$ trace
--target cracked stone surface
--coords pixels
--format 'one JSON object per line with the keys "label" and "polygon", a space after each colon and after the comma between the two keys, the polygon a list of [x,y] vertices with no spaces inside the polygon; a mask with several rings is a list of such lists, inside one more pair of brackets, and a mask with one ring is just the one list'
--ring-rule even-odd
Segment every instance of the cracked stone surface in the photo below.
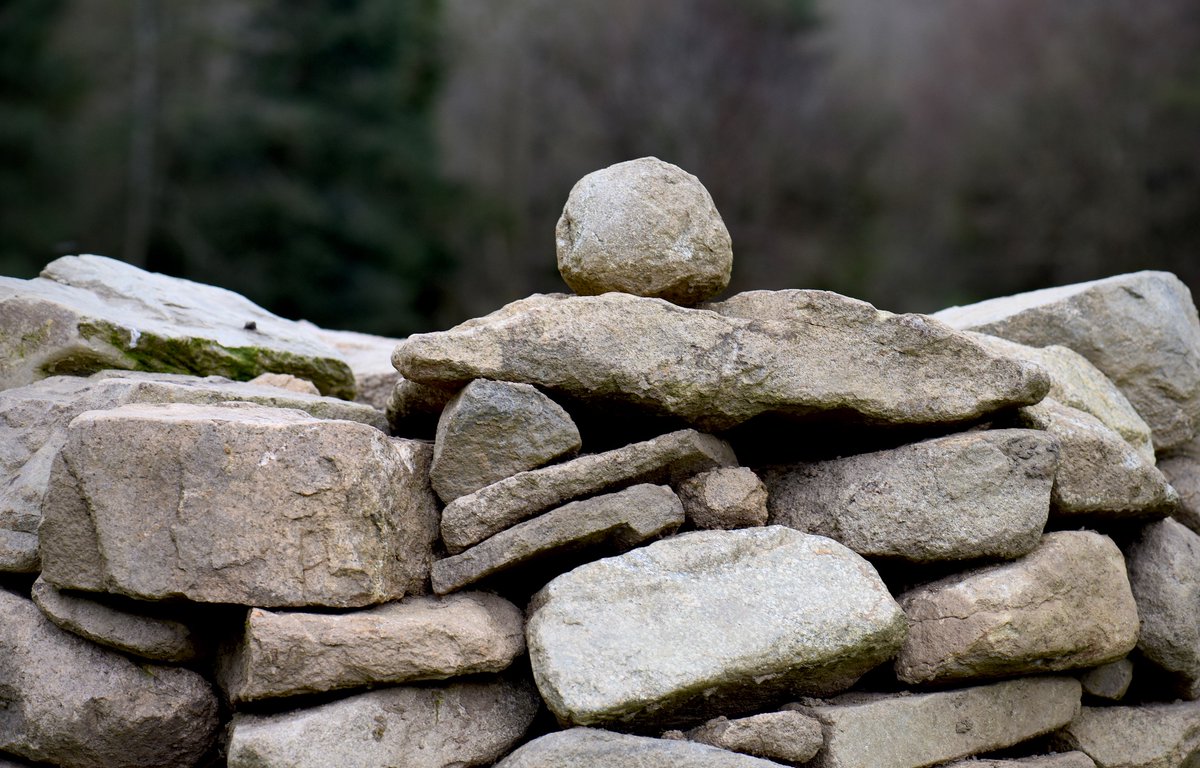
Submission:
{"label": "cracked stone surface", "polygon": [[1055,740],[1061,748],[1083,751],[1093,759],[1098,768],[1191,768],[1200,749],[1200,701],[1169,704],[1145,704],[1134,707],[1084,707],[1076,718],[1055,736]]}
{"label": "cracked stone surface", "polygon": [[527,743],[497,764],[494,768],[547,768],[551,766],[570,766],[574,768],[609,768],[613,766],[636,766],[640,768],[781,768],[777,763],[689,741],[651,738],[588,728],[572,728],[546,735]]}

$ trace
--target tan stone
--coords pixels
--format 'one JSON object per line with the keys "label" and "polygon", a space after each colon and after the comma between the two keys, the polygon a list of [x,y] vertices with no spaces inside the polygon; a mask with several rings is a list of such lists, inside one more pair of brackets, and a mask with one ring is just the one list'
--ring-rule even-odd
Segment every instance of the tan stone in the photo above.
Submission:
{"label": "tan stone", "polygon": [[732,529],[765,525],[768,517],[767,499],[769,492],[754,472],[747,468],[731,467],[718,469],[696,475],[680,484],[678,493],[688,519],[697,529]]}

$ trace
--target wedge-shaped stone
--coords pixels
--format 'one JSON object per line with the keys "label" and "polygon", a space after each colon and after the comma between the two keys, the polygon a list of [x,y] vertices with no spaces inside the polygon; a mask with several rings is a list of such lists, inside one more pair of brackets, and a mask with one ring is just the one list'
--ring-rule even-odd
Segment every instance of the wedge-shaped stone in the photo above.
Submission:
{"label": "wedge-shaped stone", "polygon": [[1126,557],[1130,580],[1142,625],[1137,647],[1144,657],[1168,673],[1176,684],[1176,695],[1192,700],[1200,698],[1200,570],[1200,536],[1174,520],[1169,518],[1145,526],[1136,542],[1128,549]]}
{"label": "wedge-shaped stone", "polygon": [[464,675],[500,672],[525,650],[523,617],[519,609],[504,599],[485,593],[465,593],[444,598],[415,597],[365,610],[338,614],[250,610],[240,644],[221,660],[220,683],[233,703],[378,684],[442,679]]}
{"label": "wedge-shaped stone", "polygon": [[1079,682],[1071,678],[1030,678],[944,692],[910,695],[850,694],[825,703],[799,708],[823,722],[826,744],[810,764],[814,768],[918,768],[1010,746],[1067,725],[1079,711],[1081,692]]}
{"label": "wedge-shaped stone", "polygon": [[447,505],[442,513],[441,530],[444,543],[451,553],[457,553],[517,523],[571,500],[640,483],[680,482],[695,474],[718,467],[736,465],[736,458],[728,444],[714,437],[691,430],[682,430],[602,453],[587,455],[562,463],[517,474],[462,497]]}
{"label": "wedge-shaped stone", "polygon": [[1079,677],[1085,696],[1108,701],[1118,701],[1124,697],[1132,683],[1134,667],[1132,661],[1127,658],[1123,658],[1116,661],[1101,665],[1084,673]]}
{"label": "wedge-shaped stone", "polygon": [[1120,551],[1109,538],[1091,531],[1048,533],[1033,552],[1016,561],[957,574],[907,592],[898,598],[909,619],[909,633],[895,665],[898,678],[910,684],[985,678],[1090,667],[1123,657],[1138,643],[1138,614]]}
{"label": "wedge-shaped stone", "polygon": [[434,593],[445,594],[499,573],[563,552],[578,552],[600,547],[609,552],[614,548],[624,551],[655,537],[674,532],[684,521],[684,511],[678,498],[668,487],[643,484],[622,491],[573,502],[507,529],[458,554],[435,562],[432,567],[431,580]]}
{"label": "wedge-shaped stone", "polygon": [[576,768],[610,768],[616,766],[636,766],[640,768],[781,768],[777,763],[689,741],[661,739],[630,735],[589,728],[572,728],[543,736],[524,745],[497,764],[495,768],[549,768],[558,766]]}
{"label": "wedge-shaped stone", "polygon": [[313,382],[323,394],[344,397],[354,396],[354,376],[340,354],[302,324],[273,315],[245,298],[224,289],[149,272],[113,259],[90,255],[64,257],[50,263],[35,280],[0,279],[0,326],[6,330],[0,338],[0,389],[21,386],[55,374],[82,375],[109,368],[224,376],[243,381],[265,372],[289,373]]}
{"label": "wedge-shaped stone", "polygon": [[0,711],[0,750],[34,761],[49,763],[66,768],[143,768],[147,766],[193,766],[214,741],[218,725],[216,696],[201,676],[186,669],[138,663],[121,654],[100,647],[54,626],[31,601],[0,589],[0,690],[5,704]]}
{"label": "wedge-shaped stone", "polygon": [[1200,437],[1174,450],[1160,460],[1158,466],[1160,470],[1175,489],[1180,497],[1180,505],[1173,513],[1175,518],[1195,532],[1200,533]]}
{"label": "wedge-shaped stone", "polygon": [[763,713],[733,720],[721,717],[689,731],[685,735],[688,739],[733,751],[791,764],[806,762],[814,757],[825,743],[821,723],[815,718],[796,711],[780,711]]}
{"label": "wedge-shaped stone", "polygon": [[1004,759],[967,760],[948,764],[946,768],[1096,768],[1095,762],[1083,752],[1072,751],[1068,752],[1021,758]]}
{"label": "wedge-shaped stone", "polygon": [[513,747],[529,727],[538,709],[537,695],[527,686],[495,681],[451,684],[445,687],[396,687],[369,692],[314,707],[274,715],[234,715],[228,749],[228,768],[377,768],[381,766],[402,766],[406,768],[464,768],[490,764]]}
{"label": "wedge-shaped stone", "polygon": [[769,411],[800,417],[847,417],[868,422],[909,424],[963,422],[1005,406],[1037,403],[1049,388],[1048,376],[1041,367],[993,353],[979,343],[925,316],[884,313],[863,302],[822,291],[760,291],[741,295],[706,309],[682,309],[663,300],[616,294],[555,299],[541,296],[445,332],[414,335],[398,346],[392,361],[405,377],[426,383],[449,383],[484,378],[523,382],[586,399],[617,400],[688,421],[701,429],[720,431]]}
{"label": "wedge-shaped stone", "polygon": [[703,529],[733,529],[765,525],[768,518],[768,493],[766,487],[752,470],[742,467],[730,467],[713,470],[695,476],[679,484],[679,493],[687,518],[695,527]]}
{"label": "wedge-shaped stone", "polygon": [[1065,748],[1083,751],[1094,760],[1098,768],[1190,768],[1200,747],[1200,701],[1170,704],[1144,704],[1134,707],[1084,707],[1076,718],[1055,737],[1058,744]]}
{"label": "wedge-shaped stone", "polygon": [[1071,348],[1088,359],[1120,388],[1138,413],[1152,429],[1155,449],[1161,451],[1187,443],[1200,430],[1200,321],[1188,287],[1171,273],[1146,271],[1000,298],[964,307],[951,307],[933,316],[957,328],[980,331],[1033,346],[1061,345]]}
{"label": "wedge-shaped stone", "polygon": [[426,444],[390,439],[372,427],[350,422],[317,420],[302,412],[238,403],[219,405],[133,405],[82,414],[69,425],[67,442],[56,460],[40,532],[44,579],[59,588],[109,591],[145,600],[181,597],[195,601],[279,607],[312,605],[356,607],[393,600],[420,588],[428,574],[437,522],[436,502],[426,476],[432,448]]}
{"label": "wedge-shaped stone", "polygon": [[865,556],[881,556],[916,561],[958,560],[985,557],[1013,558],[1031,551],[1039,542],[1050,508],[1050,495],[1058,460],[1058,445],[1053,438],[1034,430],[994,430],[962,433],[887,450],[821,462],[772,468],[763,473],[769,492],[770,522],[833,538]]}
{"label": "wedge-shaped stone", "polygon": [[784,696],[799,692],[830,693],[845,689],[866,671],[892,657],[903,640],[905,619],[870,563],[834,541],[777,526],[729,531],[698,531],[663,540],[626,554],[589,563],[553,580],[531,600],[527,637],[534,678],[551,711],[564,723],[587,725],[608,724],[631,730],[649,730],[697,724],[719,714],[735,716],[758,710]]}

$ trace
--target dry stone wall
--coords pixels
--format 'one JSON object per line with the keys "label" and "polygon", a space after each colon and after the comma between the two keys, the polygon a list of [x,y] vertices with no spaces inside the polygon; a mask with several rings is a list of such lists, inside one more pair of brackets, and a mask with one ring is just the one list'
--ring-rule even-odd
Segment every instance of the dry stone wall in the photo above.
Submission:
{"label": "dry stone wall", "polygon": [[532,296],[449,330],[396,340],[341,333],[276,318],[240,297],[91,256],[61,258],[33,280],[0,279],[0,766],[83,768],[717,767],[912,768],[935,765],[1046,768],[1180,768],[1200,763],[1200,326],[1190,292],[1172,275],[1147,271],[921,315],[895,315],[840,295],[814,290],[755,291],[712,302],[728,282],[733,248],[711,198],[694,176],[650,157],[588,175],[571,193],[556,233],[560,271],[577,295]]}

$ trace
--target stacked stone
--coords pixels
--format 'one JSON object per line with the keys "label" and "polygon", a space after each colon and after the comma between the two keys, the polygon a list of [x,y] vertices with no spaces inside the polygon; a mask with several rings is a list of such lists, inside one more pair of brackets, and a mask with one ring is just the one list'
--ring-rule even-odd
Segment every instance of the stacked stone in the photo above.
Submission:
{"label": "stacked stone", "polygon": [[[923,315],[895,315],[832,292],[758,290],[714,302],[731,277],[731,242],[709,195],[693,175],[650,157],[585,176],[571,193],[556,231],[560,272],[576,295],[535,295],[441,333],[415,335],[395,346],[387,420],[379,410],[300,389],[351,396],[343,355],[381,346],[270,317],[240,298],[91,258],[52,264],[38,281],[0,281],[0,341],[12,355],[0,399],[0,572],[0,751],[12,765],[105,766],[702,766],[1164,768],[1200,759],[1200,322],[1188,290],[1173,276],[1149,271]],[[311,347],[266,351],[293,331]],[[254,384],[163,371],[180,370],[260,379]],[[199,327],[205,300],[221,328]]]}

